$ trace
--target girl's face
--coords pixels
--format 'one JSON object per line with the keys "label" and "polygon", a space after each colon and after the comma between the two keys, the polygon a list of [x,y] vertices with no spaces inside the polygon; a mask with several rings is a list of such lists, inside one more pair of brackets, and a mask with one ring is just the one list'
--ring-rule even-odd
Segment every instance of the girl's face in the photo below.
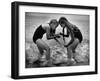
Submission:
{"label": "girl's face", "polygon": [[56,29],[56,28],[58,25],[58,23],[54,22],[55,23],[51,23],[50,25],[52,29]]}
{"label": "girl's face", "polygon": [[65,27],[65,23],[61,23],[61,25],[60,23],[61,27]]}

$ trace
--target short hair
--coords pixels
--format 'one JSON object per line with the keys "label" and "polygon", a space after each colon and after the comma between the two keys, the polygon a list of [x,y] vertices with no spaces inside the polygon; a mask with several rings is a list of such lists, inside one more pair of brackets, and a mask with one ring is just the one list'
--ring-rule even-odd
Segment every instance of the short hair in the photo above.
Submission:
{"label": "short hair", "polygon": [[64,23],[67,21],[68,23],[68,21],[65,17],[61,17],[59,20],[59,24]]}

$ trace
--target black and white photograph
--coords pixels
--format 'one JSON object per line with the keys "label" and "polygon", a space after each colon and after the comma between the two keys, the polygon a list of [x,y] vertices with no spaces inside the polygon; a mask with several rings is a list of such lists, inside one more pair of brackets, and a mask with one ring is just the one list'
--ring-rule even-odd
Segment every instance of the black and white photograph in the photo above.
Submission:
{"label": "black and white photograph", "polygon": [[54,67],[67,66],[65,67],[72,66],[82,66],[89,65],[89,59],[90,61],[89,53],[89,32],[90,26],[89,15],[85,15],[79,14],[81,15],[69,14],[61,14],[53,13],[55,14],[47,13],[39,13],[29,12],[25,12],[25,57],[26,55],[25,62],[25,67],[28,68],[48,67]]}
{"label": "black and white photograph", "polygon": [[11,77],[15,79],[36,78],[48,77],[65,76],[80,75],[93,74],[97,74],[97,7],[95,6],[67,5],[55,4],[41,3],[21,2],[13,2],[12,5],[12,55],[11,66],[12,64],[11,73]]}

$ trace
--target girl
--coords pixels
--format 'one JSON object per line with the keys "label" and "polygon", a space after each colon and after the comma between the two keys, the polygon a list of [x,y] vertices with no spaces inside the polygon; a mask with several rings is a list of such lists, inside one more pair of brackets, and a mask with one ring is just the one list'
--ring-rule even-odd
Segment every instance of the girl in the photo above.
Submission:
{"label": "girl", "polygon": [[58,25],[58,23],[56,19],[52,19],[50,22],[50,23],[42,25],[39,26],[36,30],[34,34],[33,39],[34,42],[37,46],[41,55],[43,55],[45,49],[46,53],[46,57],[47,63],[46,63],[47,65],[50,59],[50,50],[49,46],[45,43],[46,42],[42,40],[43,35],[46,33],[46,36],[48,40],[53,39],[55,39],[57,42],[57,38],[56,40],[57,36],[59,39],[59,36],[57,35],[55,35],[55,31]]}
{"label": "girl", "polygon": [[[82,42],[83,39],[82,34],[78,28],[74,25],[69,22],[65,17],[61,17],[59,20],[59,24],[60,24],[62,28],[63,26],[63,33],[59,33],[62,35],[63,35],[63,40],[65,41],[64,37],[68,37],[70,34],[71,38],[70,42],[66,45],[63,46],[67,47],[68,55],[69,62],[73,61],[72,57],[73,59],[73,56],[74,58],[73,53],[75,53],[75,50],[78,44]],[[68,33],[67,34],[66,36],[64,33],[64,29],[66,28]]]}

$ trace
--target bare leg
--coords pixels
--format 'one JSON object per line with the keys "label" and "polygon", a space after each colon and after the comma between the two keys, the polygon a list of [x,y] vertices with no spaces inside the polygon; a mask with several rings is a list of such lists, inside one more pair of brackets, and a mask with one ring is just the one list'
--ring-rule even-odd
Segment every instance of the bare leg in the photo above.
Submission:
{"label": "bare leg", "polygon": [[54,40],[60,44],[62,47],[62,45],[59,41],[58,39],[54,38]]}
{"label": "bare leg", "polygon": [[73,49],[74,51],[79,43],[79,40],[77,39],[75,39],[73,43],[67,48],[68,52],[68,59],[70,60],[74,58],[74,56]]}
{"label": "bare leg", "polygon": [[73,49],[75,51],[76,48],[79,43],[79,40],[77,39],[75,39],[73,43],[67,48],[68,52],[68,57],[71,58],[73,57]]}
{"label": "bare leg", "polygon": [[71,59],[72,57],[72,51],[70,47],[67,48],[68,54],[68,59]]}
{"label": "bare leg", "polygon": [[41,39],[39,39],[36,41],[37,47],[38,47],[41,54],[43,54],[43,50],[47,51],[46,52],[46,59],[49,60],[50,58],[50,49],[48,45]]}

